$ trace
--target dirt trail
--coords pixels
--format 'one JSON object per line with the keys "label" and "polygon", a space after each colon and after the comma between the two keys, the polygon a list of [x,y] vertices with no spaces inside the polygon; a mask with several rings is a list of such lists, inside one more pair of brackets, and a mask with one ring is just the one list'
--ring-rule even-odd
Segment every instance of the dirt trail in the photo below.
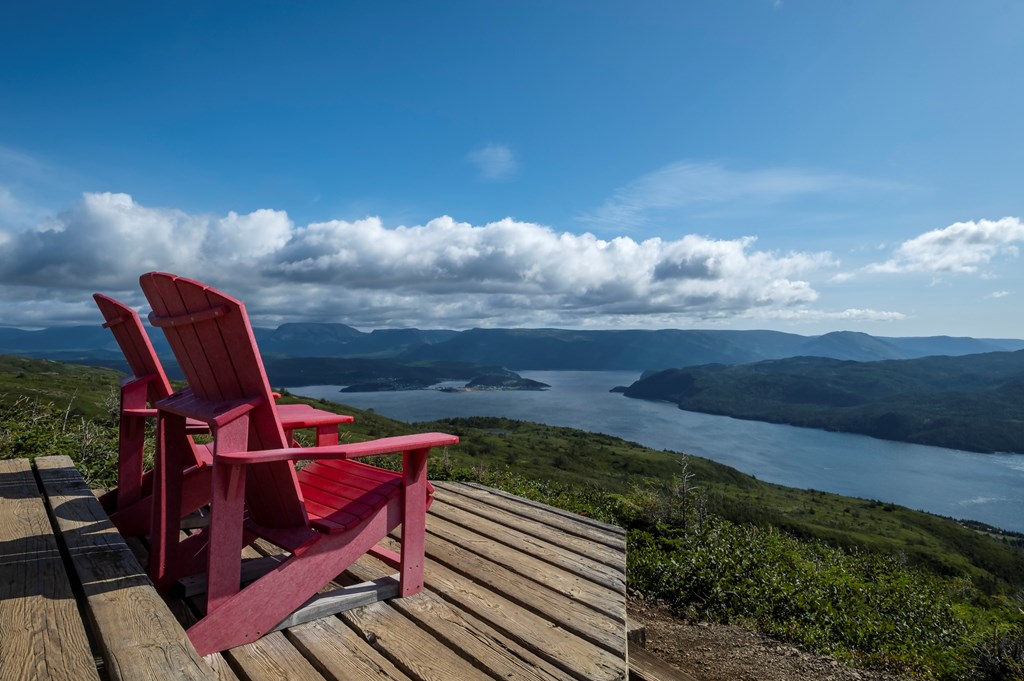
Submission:
{"label": "dirt trail", "polygon": [[703,681],[898,681],[899,677],[878,672],[853,669],[833,660],[775,640],[734,625],[692,624],[673,617],[666,607],[632,600],[628,603],[628,614],[632,625],[643,625],[646,633],[645,648],[666,662]]}

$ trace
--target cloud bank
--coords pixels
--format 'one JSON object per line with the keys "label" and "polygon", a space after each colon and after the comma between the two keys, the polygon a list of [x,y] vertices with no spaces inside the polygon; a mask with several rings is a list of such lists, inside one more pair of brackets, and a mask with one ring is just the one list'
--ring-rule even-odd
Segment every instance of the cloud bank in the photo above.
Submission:
{"label": "cloud bank", "polygon": [[814,273],[837,264],[828,252],[760,252],[753,237],[723,241],[690,234],[677,240],[616,238],[604,241],[591,234],[559,233],[546,226],[506,219],[477,227],[443,215],[422,225],[387,227],[377,218],[295,225],[283,211],[265,210],[223,216],[195,215],[178,210],[142,206],[126,194],[92,193],[68,210],[30,230],[0,232],[0,278],[7,325],[94,320],[89,293],[100,290],[141,306],[136,277],[147,270],[164,270],[198,278],[244,299],[255,319],[267,325],[287,320],[340,321],[362,328],[404,326],[465,328],[475,326],[686,326],[705,321],[775,314],[812,303],[819,296],[808,280]]}

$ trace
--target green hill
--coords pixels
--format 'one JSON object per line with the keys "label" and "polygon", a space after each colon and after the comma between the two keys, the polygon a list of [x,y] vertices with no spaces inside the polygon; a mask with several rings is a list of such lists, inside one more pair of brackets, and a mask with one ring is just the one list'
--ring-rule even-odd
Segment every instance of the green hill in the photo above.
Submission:
{"label": "green hill", "polygon": [[981,452],[1024,452],[1024,355],[1024,350],[951,357],[939,356],[908,360],[857,362],[815,357],[799,357],[734,366],[710,365],[669,370],[646,375],[625,390],[627,397],[670,401],[687,410],[822,429],[863,434],[886,439]]}
{"label": "green hill", "polygon": [[71,414],[90,417],[109,417],[112,409],[116,410],[118,402],[118,382],[122,374],[114,370],[100,367],[75,365],[48,360],[9,355],[0,355],[0,404],[10,404],[21,399],[51,403]]}

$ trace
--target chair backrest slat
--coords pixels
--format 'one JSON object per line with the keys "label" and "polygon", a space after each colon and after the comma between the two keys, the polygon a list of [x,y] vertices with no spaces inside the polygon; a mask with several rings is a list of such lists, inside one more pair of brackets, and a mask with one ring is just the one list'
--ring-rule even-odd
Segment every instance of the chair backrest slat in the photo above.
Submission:
{"label": "chair backrest slat", "polygon": [[[230,392],[226,394],[222,392],[194,326],[182,326],[173,329],[167,328],[162,329],[170,342],[173,334],[175,340],[171,347],[181,369],[193,391],[204,399],[216,400],[231,399],[239,395]],[[152,285],[152,293],[143,288],[153,310],[152,317],[174,317],[187,314],[187,308],[172,280],[154,279]]]}
{"label": "chair backrest slat", "polygon": [[[129,365],[130,370],[135,378],[151,377],[147,387],[147,400],[151,406],[171,394],[172,388],[148,335],[137,312],[132,308],[110,297],[96,293],[94,299],[105,320],[105,326],[111,330]],[[202,459],[193,440],[190,436],[188,442],[192,455],[191,465],[202,465]]]}
{"label": "chair backrest slat", "polygon": [[[240,301],[198,282],[166,273],[148,273],[139,280],[153,310],[154,323],[161,326],[194,393],[201,399],[214,401],[258,398],[258,405],[250,413],[249,449],[253,450],[282,448],[288,446],[274,403],[272,393],[244,305]],[[247,466],[246,494],[250,515],[258,523],[272,528],[309,524],[294,469],[290,461]],[[223,307],[224,313],[213,313]]]}

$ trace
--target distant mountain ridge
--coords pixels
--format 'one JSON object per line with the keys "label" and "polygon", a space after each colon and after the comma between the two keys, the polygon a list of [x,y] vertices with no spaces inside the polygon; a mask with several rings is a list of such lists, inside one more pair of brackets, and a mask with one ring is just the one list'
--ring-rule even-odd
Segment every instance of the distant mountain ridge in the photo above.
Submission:
{"label": "distant mountain ridge", "polygon": [[[741,364],[800,356],[817,356],[843,360],[866,361],[889,359],[911,359],[936,355],[953,356],[1024,349],[1024,340],[938,336],[932,337],[883,337],[843,330],[814,337],[766,330],[647,330],[485,329],[455,330],[385,329],[363,332],[344,324],[292,323],[273,329],[254,329],[261,351],[268,357],[316,357],[392,359],[399,362],[468,362],[517,370],[655,370],[710,364]],[[108,331],[96,326],[55,327],[33,331],[0,326],[0,352],[70,361],[81,360],[116,361],[121,354]],[[158,353],[165,357],[170,354],[162,333],[150,333]]]}

